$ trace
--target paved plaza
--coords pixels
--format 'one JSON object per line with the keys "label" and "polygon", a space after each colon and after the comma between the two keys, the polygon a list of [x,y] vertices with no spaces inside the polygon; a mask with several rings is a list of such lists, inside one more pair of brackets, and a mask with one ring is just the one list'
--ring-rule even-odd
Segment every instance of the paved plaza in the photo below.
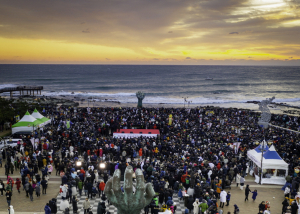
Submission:
{"label": "paved plaza", "polygon": [[[231,190],[225,189],[231,192],[231,197],[230,206],[224,206],[223,210],[223,214],[227,214],[228,211],[231,211],[231,214],[233,213],[233,205],[236,204],[240,207],[240,214],[258,214],[258,206],[261,201],[270,201],[271,209],[271,214],[281,214],[282,204],[284,197],[283,191],[281,190],[281,186],[273,185],[257,185],[251,177],[247,176],[245,184],[249,184],[251,190],[257,189],[258,193],[257,199],[254,203],[251,198],[252,194],[250,193],[248,202],[244,202],[245,195],[244,191],[237,188],[235,182],[231,186]],[[34,194],[34,199],[32,203],[29,198],[26,197],[25,191],[21,190],[20,195],[17,191],[15,186],[14,186],[12,199],[11,203],[14,207],[15,213],[21,214],[44,213],[44,206],[50,199],[54,198],[58,198],[57,206],[58,204],[58,214],[64,213],[61,211],[59,211],[59,205],[61,201],[60,195],[58,195],[59,191],[59,187],[61,182],[61,178],[59,176],[51,175],[48,184],[47,195],[42,195],[38,199]],[[0,214],[8,213],[7,208],[7,203],[4,196],[0,196]],[[178,198],[174,194],[174,201],[179,204],[177,206],[176,214],[182,214],[182,210],[184,210],[183,202],[179,202]],[[96,213],[98,203],[100,200],[97,195],[97,198],[90,200],[93,208],[93,213]],[[82,196],[78,205],[78,213],[83,214],[82,204],[85,197]],[[113,206],[106,203],[107,211],[117,214],[118,213],[110,211],[117,211]],[[4,174],[4,163],[3,166],[0,170],[0,179],[5,180],[6,176]],[[15,171],[11,177],[15,180],[17,178],[21,178],[19,172]],[[71,211],[73,207],[70,205]]]}

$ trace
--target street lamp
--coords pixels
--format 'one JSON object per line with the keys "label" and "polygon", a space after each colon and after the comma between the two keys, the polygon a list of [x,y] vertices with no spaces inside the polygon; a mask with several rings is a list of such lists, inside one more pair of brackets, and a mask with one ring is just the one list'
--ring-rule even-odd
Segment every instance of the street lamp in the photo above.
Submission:
{"label": "street lamp", "polygon": [[261,166],[260,175],[259,184],[261,184],[262,174],[263,159],[263,156],[264,152],[268,151],[264,148],[267,146],[265,140],[263,140],[260,148],[259,149],[261,152],[262,153],[261,158]]}
{"label": "street lamp", "polygon": [[259,184],[261,184],[262,171],[263,159],[263,154],[266,150],[265,149],[266,143],[265,139],[266,131],[269,125],[269,123],[271,119],[271,113],[268,107],[268,103],[269,104],[276,98],[274,97],[261,101],[262,102],[258,103],[259,107],[259,111],[260,109],[262,113],[261,116],[260,120],[259,118],[258,124],[262,129],[263,127],[264,139],[262,143],[262,145],[260,149],[260,150],[262,154],[261,159],[261,171]]}
{"label": "street lamp", "polygon": [[185,103],[187,102],[187,98],[189,97],[182,97],[184,100],[184,109],[185,107]]}

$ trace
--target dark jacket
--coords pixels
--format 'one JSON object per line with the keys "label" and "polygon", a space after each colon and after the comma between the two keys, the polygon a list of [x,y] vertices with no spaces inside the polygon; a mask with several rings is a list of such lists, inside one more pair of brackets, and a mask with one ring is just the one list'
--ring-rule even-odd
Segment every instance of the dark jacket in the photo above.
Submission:
{"label": "dark jacket", "polygon": [[99,202],[98,205],[97,210],[97,214],[105,214],[106,213],[106,209],[105,202]]}
{"label": "dark jacket", "polygon": [[44,209],[45,210],[45,214],[51,214],[51,210],[49,206],[47,204]]}

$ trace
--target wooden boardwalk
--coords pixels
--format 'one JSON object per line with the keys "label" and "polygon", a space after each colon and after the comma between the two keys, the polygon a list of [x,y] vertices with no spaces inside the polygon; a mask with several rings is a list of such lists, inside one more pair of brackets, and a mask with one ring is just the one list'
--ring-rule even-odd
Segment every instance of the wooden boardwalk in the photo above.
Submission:
{"label": "wooden boardwalk", "polygon": [[35,93],[35,90],[37,95],[40,94],[41,96],[41,90],[43,90],[43,86],[18,86],[16,87],[9,87],[0,89],[0,93],[6,92],[10,92],[10,97],[12,97],[14,91],[19,91],[21,96],[26,94],[23,92],[27,92],[27,95],[33,95],[34,97]]}

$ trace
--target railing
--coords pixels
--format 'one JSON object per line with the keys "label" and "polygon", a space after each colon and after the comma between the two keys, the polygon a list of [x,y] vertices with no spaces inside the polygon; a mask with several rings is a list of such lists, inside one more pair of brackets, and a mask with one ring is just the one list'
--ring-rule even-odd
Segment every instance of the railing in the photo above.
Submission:
{"label": "railing", "polygon": [[7,92],[15,91],[30,90],[43,90],[43,86],[19,86],[17,87],[9,87],[0,89],[0,93]]}

